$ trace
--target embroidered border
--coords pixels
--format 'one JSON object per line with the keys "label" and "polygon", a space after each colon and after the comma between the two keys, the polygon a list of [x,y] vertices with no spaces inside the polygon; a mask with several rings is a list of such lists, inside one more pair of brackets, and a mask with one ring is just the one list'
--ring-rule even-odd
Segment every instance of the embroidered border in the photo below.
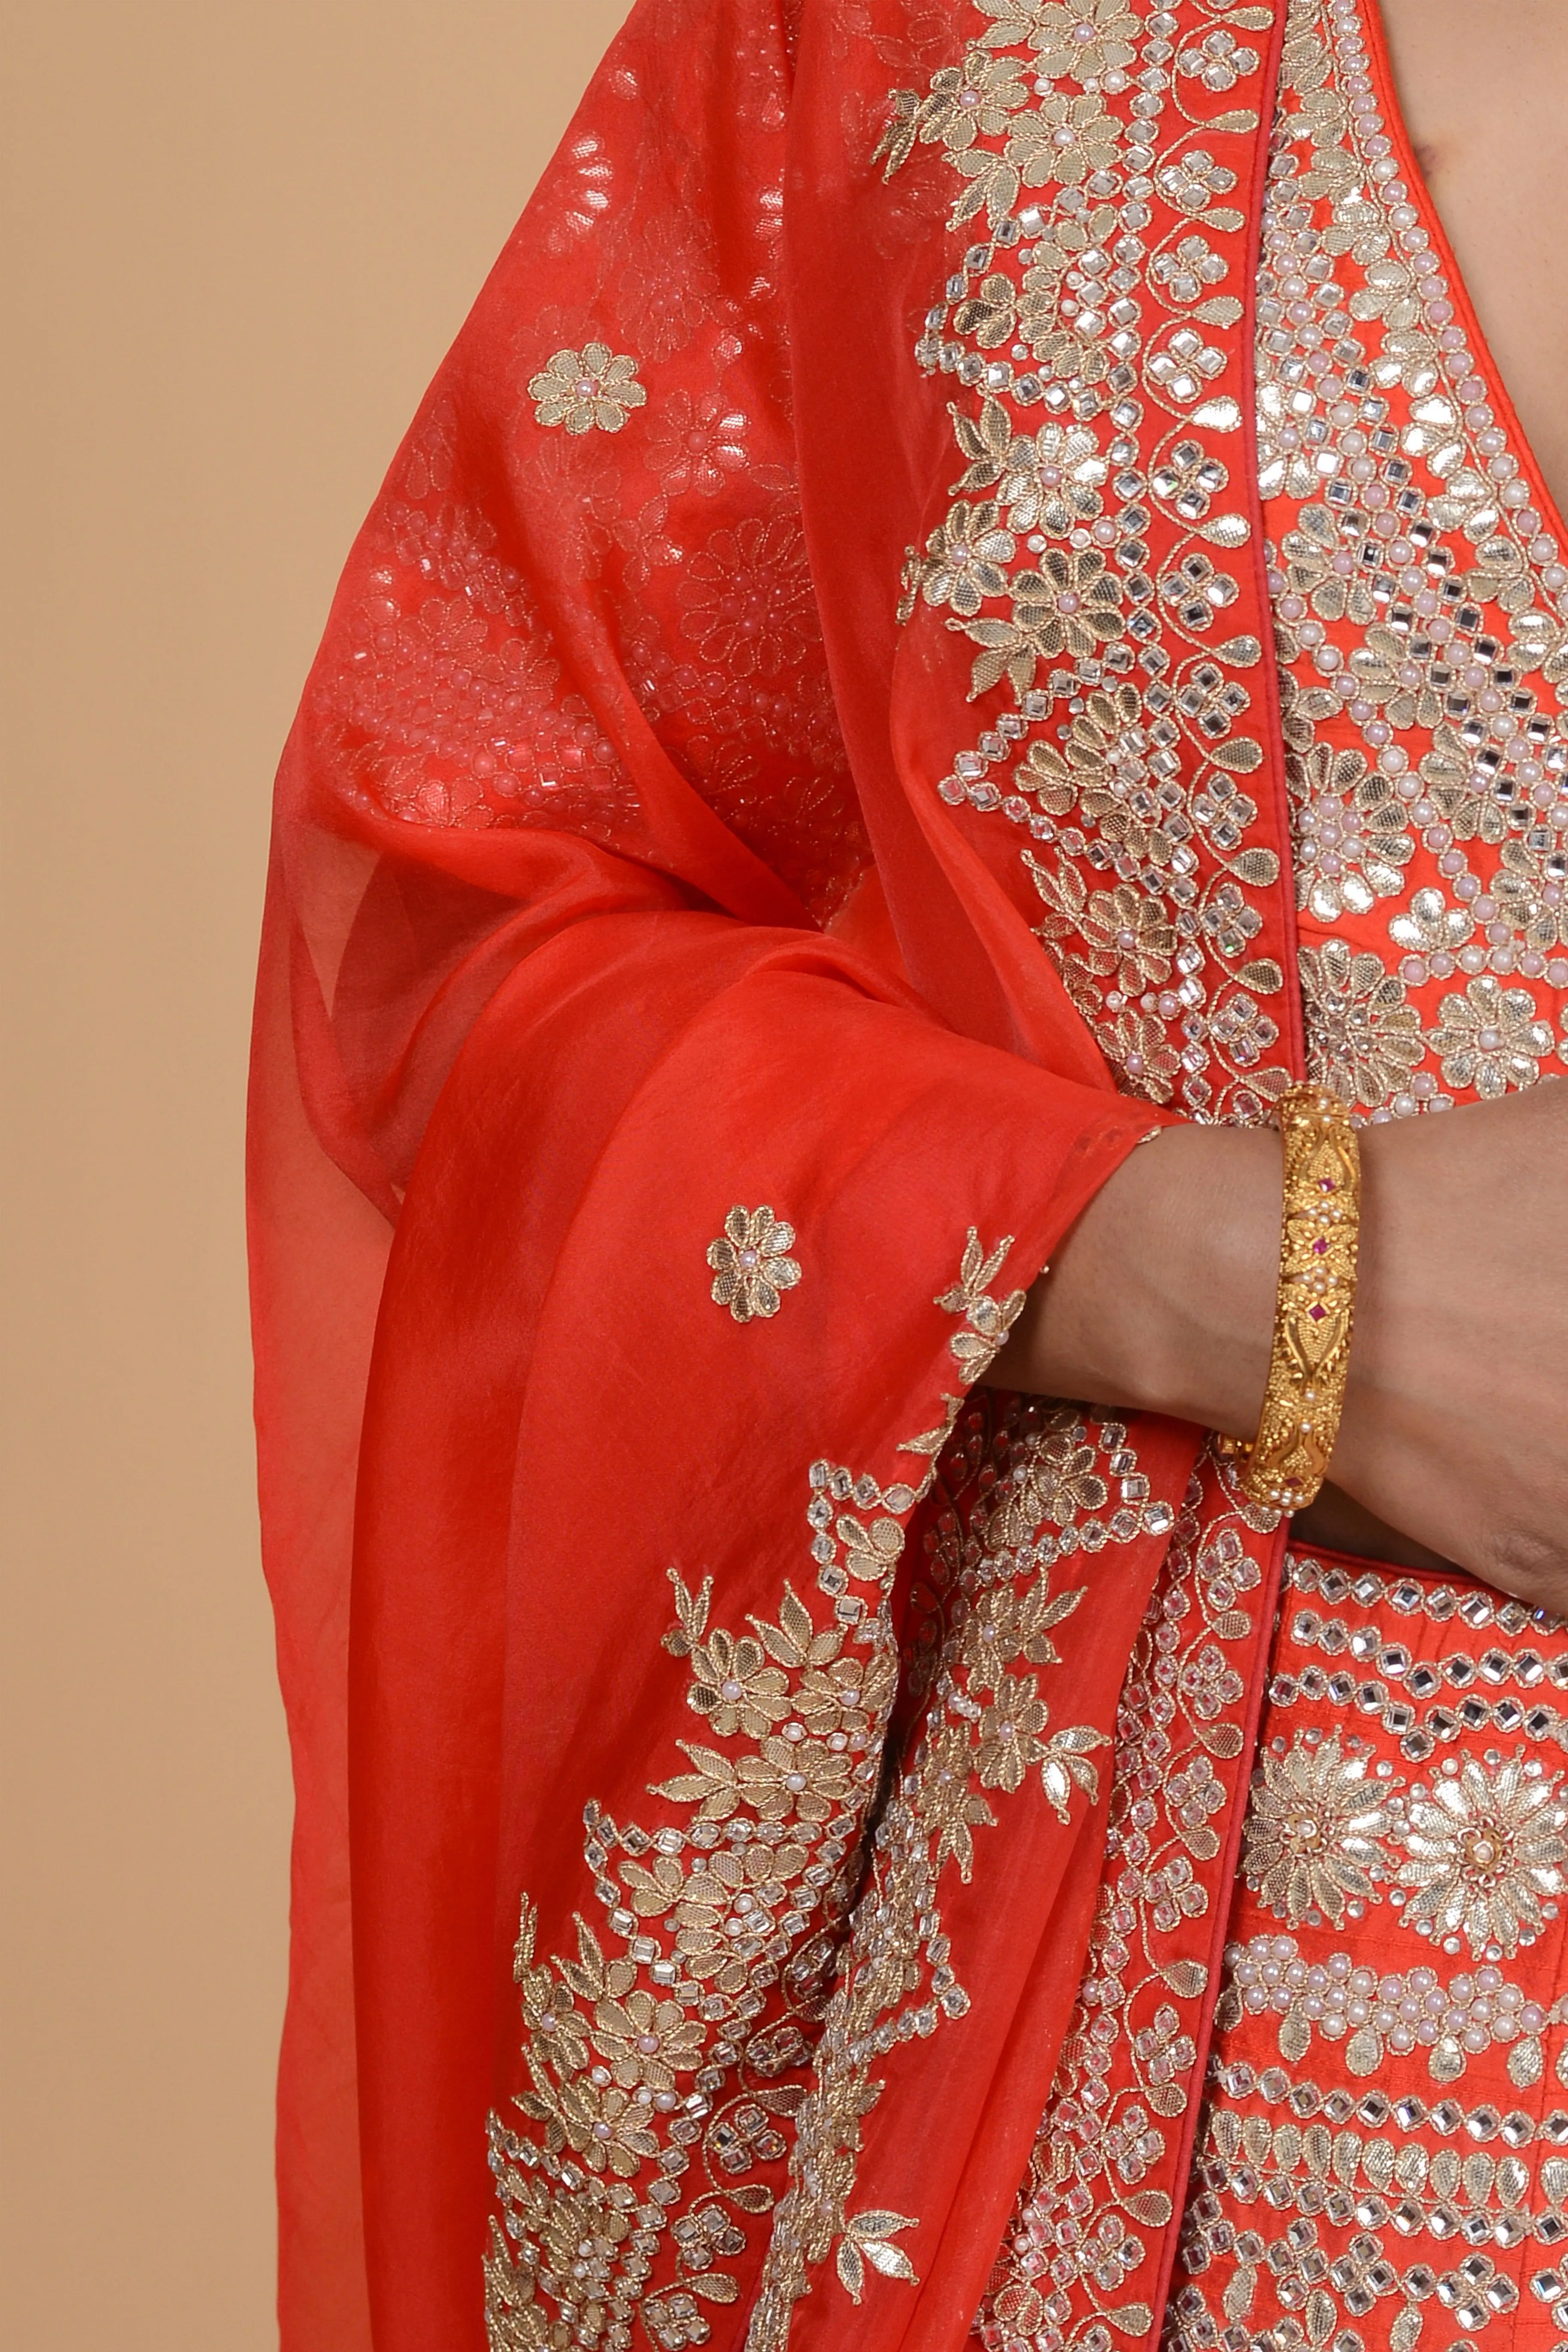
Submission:
{"label": "embroidered border", "polygon": [[1079,2000],[1029,2166],[975,2328],[987,2352],[1010,2352],[1019,2342],[1110,2352],[1113,2334],[1136,2340],[1155,2329],[1183,2178],[1187,2121],[1195,2095],[1216,1934],[1214,1901],[1225,1902],[1221,1834],[1244,1802],[1249,1684],[1270,1545],[1259,1540],[1262,1514],[1243,1500],[1212,1460],[1194,1472],[1132,1659],[1119,1711],[1106,1867]]}
{"label": "embroidered border", "polygon": [[1247,441],[1251,353],[1204,331],[1234,329],[1247,313],[1247,212],[1226,199],[1254,178],[1276,7],[1196,0],[1168,9],[1089,0],[974,0],[981,23],[961,64],[936,72],[926,93],[896,89],[879,153],[891,176],[919,143],[941,147],[961,183],[951,226],[981,227],[927,316],[915,359],[928,373],[951,375],[968,396],[949,404],[964,470],[944,519],[907,561],[902,616],[939,612],[975,646],[971,695],[994,705],[989,720],[937,788],[952,808],[998,814],[1025,835],[1020,853],[1039,904],[1038,935],[1125,1089],[1207,1118],[1257,1119],[1289,1082],[1299,1028],[1289,918],[1278,900],[1285,828],[1277,779],[1260,801],[1243,782],[1264,768],[1268,696],[1259,522]]}
{"label": "embroidered border", "polygon": [[[967,2010],[942,1930],[938,1880],[950,1866],[968,1877],[974,1830],[994,1822],[991,1801],[1035,1774],[1063,1820],[1075,1790],[1092,1790],[1100,1733],[1052,1721],[1040,1675],[1058,1661],[1050,1631],[1077,1608],[1084,1591],[1051,1591],[1054,1563],[1169,1528],[1172,1513],[1149,1495],[1118,1423],[1090,1431],[1069,1409],[1018,1411],[997,1444],[1015,1474],[986,1516],[986,1570],[917,1670],[926,1712],[920,1747],[868,1832],[901,1664],[889,1604],[911,1511],[936,1483],[973,1480],[979,1468],[951,1394],[940,1423],[901,1449],[925,1462],[918,1478],[885,1484],[824,1461],[812,1465],[807,1515],[815,1591],[784,1586],[773,1620],[716,1624],[710,1580],[693,1590],[672,1570],[676,1618],[664,1646],[685,1664],[700,1735],[677,1743],[684,1763],[651,1789],[666,1817],[650,1829],[586,1806],[584,1855],[604,1923],[577,1918],[574,1954],[539,1955],[537,1908],[525,1897],[515,1958],[529,2088],[489,2126],[500,2210],[486,2261],[486,2317],[490,2352],[532,2352],[571,2344],[623,2352],[638,2317],[662,2352],[705,2342],[708,2307],[735,2303],[752,2222],[771,2214],[768,2252],[750,2330],[753,2346],[781,2344],[814,2268],[832,2256],[838,2283],[858,2300],[868,2272],[914,2280],[899,2239],[915,2219],[870,2208],[852,2210],[861,2118],[877,2098],[876,2059]],[[936,1303],[958,1321],[948,1348],[963,1381],[976,1380],[1002,1343],[1025,1296],[994,1289],[1011,1242],[986,1252],[972,1231],[956,1281]]]}

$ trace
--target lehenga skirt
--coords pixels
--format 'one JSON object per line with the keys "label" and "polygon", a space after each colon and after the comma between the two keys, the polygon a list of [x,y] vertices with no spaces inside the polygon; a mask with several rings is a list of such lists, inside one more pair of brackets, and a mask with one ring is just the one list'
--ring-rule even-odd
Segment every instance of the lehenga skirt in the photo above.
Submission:
{"label": "lehenga skirt", "polygon": [[1170,2346],[1227,2351],[1455,2352],[1469,2347],[1568,2347],[1568,2049],[1563,1893],[1568,1855],[1568,1630],[1479,1584],[1316,1552],[1289,1557],[1201,2122],[1167,2326]]}

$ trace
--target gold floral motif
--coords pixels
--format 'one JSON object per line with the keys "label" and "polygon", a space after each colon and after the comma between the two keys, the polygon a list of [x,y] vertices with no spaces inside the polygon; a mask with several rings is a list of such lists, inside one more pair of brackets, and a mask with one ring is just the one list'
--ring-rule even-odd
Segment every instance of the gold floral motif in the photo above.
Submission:
{"label": "gold floral motif", "polygon": [[678,2003],[669,2000],[657,2000],[634,1983],[622,1999],[607,1997],[595,2004],[591,2032],[594,2045],[606,2062],[616,2084],[628,2090],[648,2085],[656,2092],[674,2091],[677,2072],[693,2073],[702,2061],[703,2037],[700,2023],[688,2018]]}
{"label": "gold floral motif", "polygon": [[1099,93],[1082,92],[1075,97],[1063,90],[1054,89],[1014,125],[1006,155],[1025,187],[1038,187],[1049,183],[1074,188],[1093,175],[1109,173],[1116,164],[1122,132],[1121,122],[1108,112]]}
{"label": "gold floral motif", "polygon": [[1319,743],[1302,759],[1288,754],[1288,777],[1298,804],[1296,871],[1299,904],[1327,924],[1345,913],[1366,914],[1381,898],[1394,896],[1404,888],[1403,868],[1415,853],[1404,805],[1387,778],[1371,767],[1362,752]]}
{"label": "gold floral motif", "polygon": [[1008,528],[1021,535],[1037,530],[1057,538],[1095,517],[1101,506],[1100,490],[1110,468],[1093,433],[1086,428],[1051,424],[1016,439],[1009,447],[998,488],[998,501],[1007,511]]}
{"label": "gold floral motif", "polygon": [[1034,1676],[1014,1676],[1001,1672],[994,1680],[991,1703],[984,1708],[980,1718],[977,1770],[981,1786],[1015,1792],[1045,1752],[1040,1738],[1048,1719],[1048,1711],[1039,1697]]}
{"label": "gold floral motif", "polygon": [[1111,1067],[1120,1071],[1128,1092],[1159,1105],[1172,1100],[1183,1063],[1163,1023],[1153,1013],[1122,1012],[1109,1019],[1095,1023],[1095,1036]]}
{"label": "gold floral motif", "polygon": [[1013,1246],[1013,1236],[1005,1236],[989,1253],[983,1248],[975,1229],[971,1229],[966,1240],[958,1279],[933,1302],[944,1312],[963,1318],[962,1328],[949,1338],[949,1349],[968,1382],[976,1380],[996,1355],[1023,1307],[1027,1293],[1018,1288],[997,1299],[991,1290]]}
{"label": "gold floral motif", "polygon": [[565,349],[556,352],[528,384],[539,425],[550,428],[563,426],[569,435],[578,436],[595,429],[611,433],[620,432],[631,412],[647,404],[647,391],[637,379],[637,360],[630,355],[614,353],[606,343],[590,342],[580,351]]}
{"label": "gold floral motif", "polygon": [[1135,997],[1170,978],[1178,939],[1164,905],[1122,884],[1109,891],[1087,891],[1075,865],[1064,863],[1051,869],[1026,854],[1025,860],[1047,910],[1038,934],[1047,945],[1072,940],[1079,944],[1073,964],[1080,973],[1115,979],[1119,991]]}
{"label": "gold floral motif", "polygon": [[1468,981],[1464,994],[1451,994],[1442,999],[1437,1027],[1431,1039],[1446,1084],[1474,1092],[1482,1099],[1497,1099],[1512,1087],[1526,1087],[1537,1082],[1540,1061],[1553,1049],[1551,1025],[1538,1015],[1533,993],[1524,986],[1505,987],[1489,974]]}
{"label": "gold floral motif", "polygon": [[1568,1811],[1556,1782],[1521,1753],[1491,1769],[1475,1757],[1448,1760],[1430,1786],[1411,1792],[1402,1840],[1408,1856],[1396,1876],[1409,1895],[1401,1916],[1403,1923],[1440,1939],[1462,1934],[1476,1951],[1508,1957],[1543,1930],[1547,1915],[1542,1908],[1563,1892]]}
{"label": "gold floral motif", "polygon": [[[1076,812],[1082,823],[1096,828],[1113,852],[1146,866],[1168,868],[1192,828],[1154,766],[1162,745],[1149,724],[1137,688],[1125,683],[1088,695],[1084,709],[1069,721],[1060,746],[1037,739],[1014,771],[1014,787],[1055,817]],[[1216,777],[1209,794],[1194,802],[1194,812],[1207,829],[1226,829],[1226,847],[1239,846],[1245,826],[1257,816],[1256,807],[1237,792],[1230,778]],[[1234,821],[1221,803],[1234,796],[1238,816]]]}
{"label": "gold floral motif", "polygon": [[1004,583],[1012,600],[1013,616],[1009,622],[977,617],[962,622],[965,632],[982,649],[972,667],[972,694],[982,695],[1007,676],[1021,695],[1030,688],[1042,664],[1068,656],[1079,660],[1091,656],[1100,642],[1117,634],[1122,625],[1122,587],[1107,570],[1103,556],[1094,547],[1075,554],[1047,546],[1037,570],[1021,572]]}
{"label": "gold floral motif", "polygon": [[1371,952],[1352,950],[1343,940],[1331,938],[1318,950],[1303,944],[1298,954],[1307,1017],[1310,1075],[1347,1104],[1380,1108],[1406,1086],[1426,1051],[1417,1011],[1408,1003],[1406,985]]}
{"label": "gold floral motif", "polygon": [[703,546],[689,556],[679,591],[683,629],[707,659],[737,679],[774,677],[803,657],[816,628],[815,602],[802,530],[793,513],[767,518],[752,517],[712,532]]}
{"label": "gold floral motif", "polygon": [[1293,1926],[1316,1914],[1340,1924],[1348,1900],[1374,1897],[1374,1881],[1387,1875],[1391,1865],[1384,1842],[1392,1823],[1385,1792],[1375,1780],[1368,1781],[1366,1757],[1344,1752],[1337,1734],[1320,1743],[1299,1738],[1283,1755],[1263,1753],[1246,1826],[1245,1876],[1273,1913]]}
{"label": "gold floral motif", "polygon": [[[1282,580],[1277,601],[1277,616],[1290,632],[1304,616],[1306,608],[1325,621],[1349,619],[1364,626],[1376,621],[1379,608],[1368,584],[1344,553],[1336,520],[1325,507],[1310,503],[1300,509],[1295,527],[1284,535],[1280,547]],[[1292,636],[1292,650],[1299,650],[1299,641]]]}
{"label": "gold floral motif", "polygon": [[959,68],[938,70],[921,112],[920,136],[927,142],[939,142],[955,156],[966,154],[977,139],[1005,131],[1011,118],[1026,103],[1028,93],[1022,81],[1023,66],[1017,59],[990,58],[973,50]]}
{"label": "gold floral motif", "polygon": [[724,1234],[710,1244],[706,1260],[714,1275],[710,1294],[716,1304],[727,1307],[737,1323],[744,1323],[755,1317],[770,1318],[777,1314],[784,1293],[800,1284],[800,1264],[788,1255],[795,1244],[795,1229],[765,1205],[750,1211],[738,1204],[726,1214]]}
{"label": "gold floral motif", "polygon": [[[1440,733],[1442,697],[1430,677],[1413,677],[1407,640],[1384,624],[1373,623],[1352,654],[1348,668],[1360,701],[1370,702],[1388,724],[1404,735],[1421,726]],[[1348,605],[1359,601],[1347,597]]]}
{"label": "gold floral motif", "polygon": [[1450,906],[1439,888],[1426,885],[1413,893],[1407,902],[1389,920],[1389,934],[1394,943],[1421,959],[1423,979],[1433,957],[1441,955],[1452,960],[1474,934],[1475,918],[1462,906]]}
{"label": "gold floral motif", "polygon": [[997,504],[984,501],[972,509],[960,500],[929,538],[921,579],[921,592],[929,605],[947,605],[961,617],[973,616],[986,598],[1002,593],[1005,586],[1005,565],[1016,551],[1016,539],[1000,523]]}
{"label": "gold floral motif", "polygon": [[982,13],[995,20],[981,38],[987,47],[1026,46],[1035,52],[1040,76],[1054,80],[1096,81],[1133,63],[1140,22],[1122,0],[975,0]]}
{"label": "gold floral motif", "polygon": [[1164,907],[1134,891],[1131,885],[1118,884],[1113,890],[1090,893],[1082,914],[1082,936],[1087,951],[1100,965],[1115,971],[1119,987],[1127,994],[1138,995],[1171,976],[1177,940]]}
{"label": "gold floral motif", "polygon": [[[793,1695],[789,1678],[780,1667],[769,1664],[763,1642],[755,1635],[733,1636],[722,1629],[714,1629],[706,1641],[692,1643],[693,1680],[687,1702],[706,1717],[714,1735],[727,1738],[742,1732],[752,1738],[765,1737],[790,1711]],[[808,1612],[805,1617],[808,1643],[816,1640]],[[801,1606],[789,1593],[784,1608]]]}

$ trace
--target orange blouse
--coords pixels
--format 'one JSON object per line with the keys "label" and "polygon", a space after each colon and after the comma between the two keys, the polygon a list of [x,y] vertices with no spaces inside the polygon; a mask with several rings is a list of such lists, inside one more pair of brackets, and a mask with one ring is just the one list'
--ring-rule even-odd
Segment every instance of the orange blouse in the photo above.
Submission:
{"label": "orange blouse", "polygon": [[[1554,2346],[1568,2328],[1568,2282],[1556,2257],[1568,2233],[1568,2092],[1541,2043],[1563,1989],[1567,1632],[1479,1586],[1295,1553],[1289,1558],[1209,2077],[1166,2337],[1184,2352],[1471,2345]],[[1304,1004],[1312,1071],[1370,1118],[1412,1116],[1531,1085],[1568,1053],[1567,756],[1550,691],[1564,677],[1563,530],[1489,357],[1400,119],[1374,0],[1296,0],[1289,19],[1258,288],[1258,425],[1292,796]]]}
{"label": "orange blouse", "polygon": [[1314,1074],[1374,1119],[1499,1095],[1532,1083],[1568,1049],[1568,755],[1551,692],[1568,676],[1563,530],[1483,340],[1399,117],[1374,0],[1297,0],[1289,18],[1259,283],[1258,352],[1259,464],[1282,671],[1306,1014]]}

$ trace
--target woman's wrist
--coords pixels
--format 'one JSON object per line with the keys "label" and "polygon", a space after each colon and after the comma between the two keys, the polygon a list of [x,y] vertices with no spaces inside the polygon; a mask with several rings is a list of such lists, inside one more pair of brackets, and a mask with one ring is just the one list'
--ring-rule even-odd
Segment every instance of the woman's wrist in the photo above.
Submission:
{"label": "woman's wrist", "polygon": [[1281,1183],[1280,1139],[1272,1129],[1233,1129],[1186,1125],[1165,1129],[1123,1161],[1059,1245],[989,1376],[994,1383],[1122,1408],[1152,1410],[1247,1436],[1256,1428],[1268,1373],[1279,1260]]}

